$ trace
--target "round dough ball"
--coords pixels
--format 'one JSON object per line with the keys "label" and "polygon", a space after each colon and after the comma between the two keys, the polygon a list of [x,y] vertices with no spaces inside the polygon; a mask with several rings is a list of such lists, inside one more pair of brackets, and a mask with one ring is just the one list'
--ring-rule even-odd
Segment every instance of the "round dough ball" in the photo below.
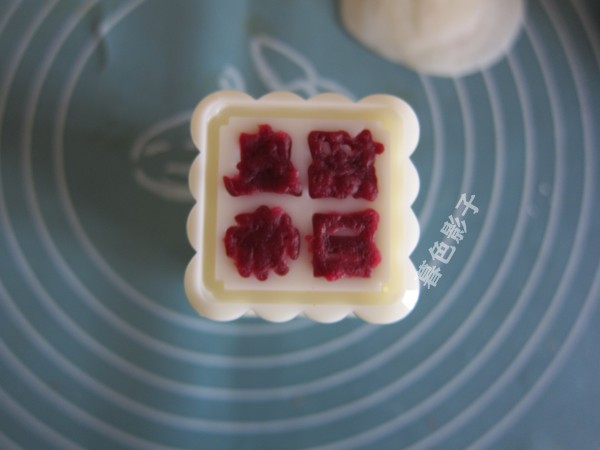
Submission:
{"label": "round dough ball", "polygon": [[483,69],[498,61],[511,46],[518,34],[524,19],[524,0],[340,0],[341,18],[346,29],[360,42],[377,53],[392,61],[404,64],[423,73],[445,76],[460,76]]}

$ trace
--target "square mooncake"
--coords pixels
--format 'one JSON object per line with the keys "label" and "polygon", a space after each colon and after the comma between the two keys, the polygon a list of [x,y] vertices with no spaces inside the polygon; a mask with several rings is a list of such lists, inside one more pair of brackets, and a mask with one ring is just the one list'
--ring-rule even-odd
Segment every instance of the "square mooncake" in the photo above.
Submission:
{"label": "square mooncake", "polygon": [[247,314],[255,314],[267,320],[281,322],[302,314],[318,322],[334,322],[353,314],[371,323],[390,323],[405,317],[416,304],[419,292],[417,273],[409,257],[418,240],[419,226],[411,206],[419,190],[418,174],[409,157],[418,143],[419,127],[416,115],[406,102],[390,95],[373,95],[354,102],[339,94],[327,93],[304,99],[290,92],[274,92],[258,99],[236,91],[219,91],[205,98],[195,109],[191,123],[192,138],[199,151],[190,171],[189,185],[196,202],[188,219],[188,237],[196,252],[186,271],[185,286],[189,300],[201,315],[216,320],[232,320]]}

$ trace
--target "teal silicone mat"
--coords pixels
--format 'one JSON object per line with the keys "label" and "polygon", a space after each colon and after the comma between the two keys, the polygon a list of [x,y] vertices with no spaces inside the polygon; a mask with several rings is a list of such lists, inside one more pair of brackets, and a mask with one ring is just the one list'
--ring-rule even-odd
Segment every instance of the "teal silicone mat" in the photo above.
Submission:
{"label": "teal silicone mat", "polygon": [[[600,211],[600,4],[594,0],[528,0],[526,23],[512,51],[490,69],[462,78],[429,77],[388,62],[358,44],[343,30],[333,1],[164,1],[36,1],[0,0],[0,449],[138,449],[171,448],[218,449],[374,448],[379,449],[598,449],[600,444]],[[374,326],[355,319],[323,326],[302,318],[278,325],[251,318],[223,324],[202,319],[191,309],[183,290],[183,273],[192,253],[184,228],[192,202],[186,186],[187,171],[195,155],[188,129],[191,111],[202,97],[221,88],[237,88],[256,96],[284,88],[305,96],[335,90],[356,99],[376,92],[401,96],[413,106],[421,122],[421,140],[413,157],[422,185],[414,207],[423,233],[411,259],[418,266],[432,259],[430,252],[444,237],[441,231],[463,193],[479,210],[465,215],[467,231],[433,287],[423,288],[417,307],[407,319],[390,326]]]}

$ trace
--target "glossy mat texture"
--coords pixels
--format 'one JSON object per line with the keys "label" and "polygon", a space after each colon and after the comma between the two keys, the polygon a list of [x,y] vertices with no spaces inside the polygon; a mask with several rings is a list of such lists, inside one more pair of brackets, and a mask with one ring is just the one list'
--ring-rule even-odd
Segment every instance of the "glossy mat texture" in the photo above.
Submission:
{"label": "glossy mat texture", "polygon": [[[530,0],[527,5],[527,23],[508,57],[486,71],[455,79],[428,77],[385,61],[359,45],[344,32],[332,1],[5,1],[0,1],[0,448],[53,449],[187,448],[228,449],[364,448],[597,449],[599,441],[600,367],[599,287],[600,221],[600,7],[595,0]],[[421,142],[412,157],[421,177],[421,190],[414,207],[421,226],[421,240],[411,258],[429,283],[410,317],[392,326],[373,326],[354,319],[327,326],[300,319],[278,325],[251,318],[224,324],[198,318],[184,295],[182,274],[193,252],[186,239],[185,222],[192,203],[185,181],[194,153],[188,128],[191,111],[202,97],[220,88],[242,89],[256,97],[281,88],[307,97],[323,91],[336,91],[356,99],[376,92],[401,96],[412,105],[421,121]],[[465,229],[462,240],[447,239],[448,221]],[[424,270],[426,265],[438,267],[437,279]]]}

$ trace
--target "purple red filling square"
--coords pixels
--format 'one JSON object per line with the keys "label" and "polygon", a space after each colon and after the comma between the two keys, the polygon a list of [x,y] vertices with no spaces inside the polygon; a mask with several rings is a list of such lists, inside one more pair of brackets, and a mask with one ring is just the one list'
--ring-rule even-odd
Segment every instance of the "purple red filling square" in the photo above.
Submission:
{"label": "purple red filling square", "polygon": [[370,130],[364,130],[354,138],[344,131],[329,132],[321,131],[312,131],[308,137],[308,141],[312,158],[312,163],[308,168],[309,193],[312,198],[337,198],[341,199],[349,197],[374,200],[378,194],[377,178],[375,168],[375,156],[384,152],[383,144],[373,141]]}
{"label": "purple red filling square", "polygon": [[232,196],[248,195],[258,192],[269,192],[281,194],[301,195],[302,190],[298,171],[294,166],[291,160],[291,150],[292,144],[290,136],[282,131],[274,132],[270,126],[264,124],[259,126],[259,132],[254,134],[242,133],[239,140],[241,159],[237,165],[238,173],[233,177],[224,176],[224,183],[227,190]]}
{"label": "purple red filling square", "polygon": [[263,205],[251,213],[238,214],[235,218],[237,225],[228,228],[224,239],[226,254],[233,259],[240,275],[246,277],[253,275],[259,280],[266,280],[272,270],[279,275],[284,275],[289,272],[288,261],[298,259],[300,246],[300,235],[298,230],[293,227],[290,216],[279,207],[271,208]]}
{"label": "purple red filling square", "polygon": [[381,262],[381,256],[375,244],[374,237],[379,221],[379,215],[375,210],[370,209],[350,214],[332,213],[325,214],[319,213],[313,215],[313,235],[308,239],[312,247],[313,259],[313,272],[316,277],[324,277],[330,281],[348,277],[370,277],[372,270]]}

